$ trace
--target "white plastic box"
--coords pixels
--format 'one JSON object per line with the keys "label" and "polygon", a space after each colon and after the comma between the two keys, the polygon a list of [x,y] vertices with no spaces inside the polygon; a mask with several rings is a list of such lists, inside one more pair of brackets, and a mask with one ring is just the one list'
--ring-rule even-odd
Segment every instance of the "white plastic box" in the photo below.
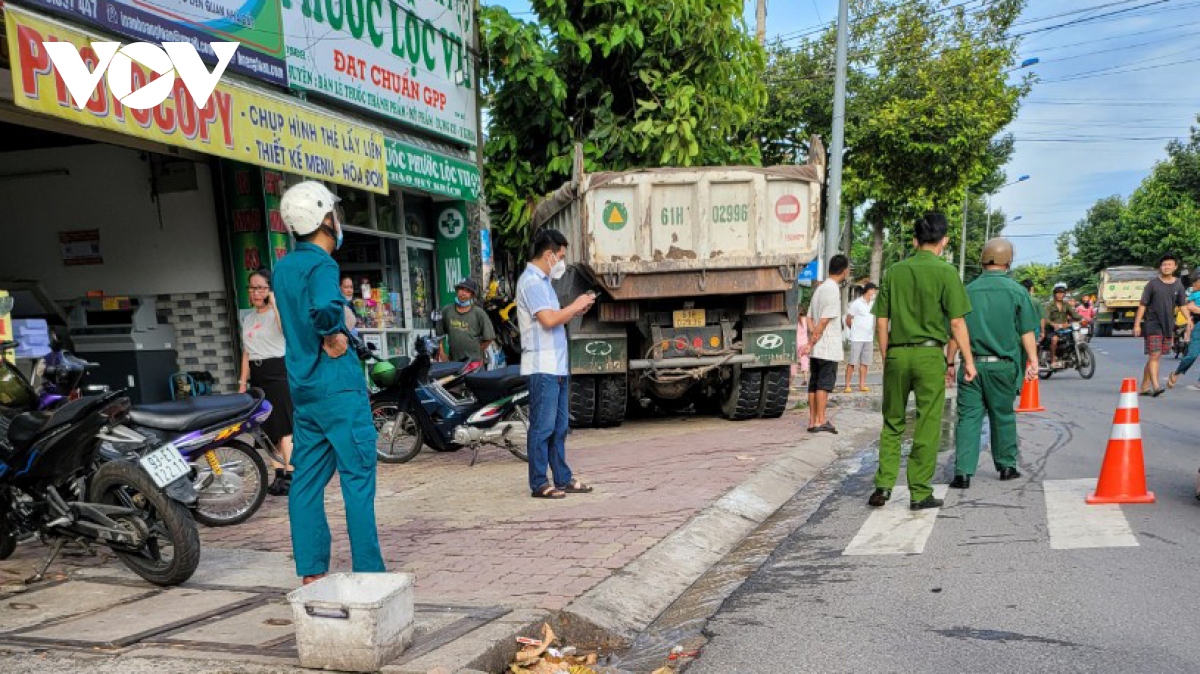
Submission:
{"label": "white plastic box", "polygon": [[352,574],[343,573],[331,575],[286,595],[293,609],[297,648],[301,667],[351,672],[375,672],[398,657],[411,645],[414,631],[414,577],[410,574],[376,573]]}

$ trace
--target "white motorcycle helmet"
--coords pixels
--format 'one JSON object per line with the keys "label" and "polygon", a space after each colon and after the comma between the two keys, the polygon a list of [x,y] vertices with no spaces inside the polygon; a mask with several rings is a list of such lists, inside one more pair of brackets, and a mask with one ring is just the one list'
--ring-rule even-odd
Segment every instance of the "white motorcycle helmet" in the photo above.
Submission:
{"label": "white motorcycle helmet", "polygon": [[337,205],[340,199],[321,183],[316,181],[305,181],[291,187],[283,194],[280,204],[280,214],[286,226],[297,237],[303,237],[311,234],[320,228],[328,214],[333,213],[337,232],[341,229],[340,216]]}

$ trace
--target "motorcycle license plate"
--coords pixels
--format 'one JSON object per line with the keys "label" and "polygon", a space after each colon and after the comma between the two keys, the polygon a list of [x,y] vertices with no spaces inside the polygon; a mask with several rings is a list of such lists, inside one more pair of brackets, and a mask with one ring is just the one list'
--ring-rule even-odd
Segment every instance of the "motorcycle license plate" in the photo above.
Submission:
{"label": "motorcycle license plate", "polygon": [[1089,334],[1089,328],[1080,328],[1080,333],[1081,335],[1085,335]]}
{"label": "motorcycle license plate", "polygon": [[142,468],[148,473],[159,488],[163,488],[190,472],[190,466],[184,461],[175,445],[168,443],[138,460]]}
{"label": "motorcycle license plate", "polygon": [[701,309],[673,311],[673,326],[675,329],[688,328],[703,328],[706,324],[706,311]]}

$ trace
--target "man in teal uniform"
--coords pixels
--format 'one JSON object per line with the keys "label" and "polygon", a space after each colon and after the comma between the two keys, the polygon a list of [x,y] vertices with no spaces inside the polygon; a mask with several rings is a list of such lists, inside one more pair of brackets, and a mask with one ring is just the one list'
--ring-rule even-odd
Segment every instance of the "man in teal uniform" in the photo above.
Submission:
{"label": "man in teal uniform", "polygon": [[294,251],[283,257],[274,270],[274,287],[287,348],[285,357],[294,407],[293,483],[289,497],[289,513],[296,569],[306,585],[329,571],[331,537],[324,506],[325,490],[336,469],[339,475],[355,572],[384,572],[374,513],[376,482],[376,437],[365,380],[358,356],[348,349],[348,302],[339,289],[339,267],[330,254],[342,244],[342,232],[336,197],[320,182],[308,181],[289,188],[279,204],[282,219],[299,241]]}
{"label": "man in teal uniform", "polygon": [[906,408],[910,392],[915,394],[917,415],[907,472],[912,511],[940,507],[943,501],[934,497],[931,483],[936,467],[945,396],[947,327],[948,323],[956,341],[962,345],[966,381],[972,381],[976,374],[964,317],[972,309],[956,270],[941,258],[947,242],[947,220],[941,213],[930,213],[915,224],[915,247],[919,248],[914,256],[892,266],[883,281],[872,312],[877,318],[877,334],[884,361],[883,384],[883,423],[879,452],[879,466],[875,481],[876,488],[867,503],[874,508],[887,504],[898,475],[901,456],[901,440],[906,428]]}
{"label": "man in teal uniform", "polygon": [[[984,273],[966,288],[972,311],[966,318],[971,350],[979,375],[971,382],[960,379],[957,399],[956,466],[952,488],[967,489],[978,464],[984,415],[989,419],[993,461],[1002,481],[1021,477],[1016,467],[1019,449],[1014,401],[1023,380],[1036,378],[1038,374],[1035,331],[1041,320],[1041,312],[1032,306],[1024,289],[1007,276],[1014,257],[1012,244],[1007,239],[995,238],[984,245],[981,261]],[[957,341],[951,341],[946,360],[951,364],[947,379],[953,376]]]}

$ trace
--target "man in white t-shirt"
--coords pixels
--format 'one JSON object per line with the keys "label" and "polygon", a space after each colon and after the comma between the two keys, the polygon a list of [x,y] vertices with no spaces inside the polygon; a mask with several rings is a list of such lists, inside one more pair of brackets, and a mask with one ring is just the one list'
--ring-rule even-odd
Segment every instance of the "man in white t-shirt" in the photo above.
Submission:
{"label": "man in white t-shirt", "polygon": [[840,287],[849,274],[849,258],[839,253],[829,260],[827,279],[816,289],[811,300],[807,320],[810,339],[803,352],[810,357],[809,393],[808,398],[810,413],[809,432],[826,432],[837,434],[836,430],[826,417],[826,408],[829,394],[834,390],[840,363],[843,359],[841,302]]}
{"label": "man in white t-shirt", "polygon": [[859,392],[869,392],[866,382],[867,369],[873,358],[874,344],[874,336],[876,321],[871,312],[877,288],[872,282],[864,285],[863,294],[848,306],[845,322],[849,330],[850,352],[847,363],[845,393],[852,393],[852,382],[856,366],[859,372]]}

